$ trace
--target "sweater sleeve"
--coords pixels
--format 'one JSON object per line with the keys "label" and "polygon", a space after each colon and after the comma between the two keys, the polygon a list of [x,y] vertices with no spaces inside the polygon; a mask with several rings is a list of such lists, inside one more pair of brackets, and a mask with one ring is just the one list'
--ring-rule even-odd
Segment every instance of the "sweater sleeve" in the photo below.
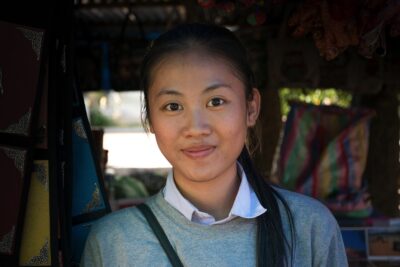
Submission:
{"label": "sweater sleeve", "polygon": [[81,262],[80,266],[83,267],[88,267],[103,266],[102,259],[101,250],[99,249],[99,245],[96,238],[95,234],[91,231],[86,241],[85,247],[81,258]]}
{"label": "sweater sleeve", "polygon": [[348,266],[347,258],[341,232],[336,220],[331,213],[327,210],[322,222],[318,222],[318,225],[314,226],[317,228],[313,238],[313,249],[314,253],[313,262],[313,266],[318,267],[344,267]]}

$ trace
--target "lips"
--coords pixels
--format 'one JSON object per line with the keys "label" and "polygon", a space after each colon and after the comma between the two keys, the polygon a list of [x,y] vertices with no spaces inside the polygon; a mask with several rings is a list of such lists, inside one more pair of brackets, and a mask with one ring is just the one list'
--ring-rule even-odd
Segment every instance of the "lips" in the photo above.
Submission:
{"label": "lips", "polygon": [[182,150],[183,153],[190,158],[194,159],[198,159],[206,157],[212,153],[214,151],[215,147],[216,146],[207,145],[203,145],[201,146],[196,146],[190,147],[183,149]]}

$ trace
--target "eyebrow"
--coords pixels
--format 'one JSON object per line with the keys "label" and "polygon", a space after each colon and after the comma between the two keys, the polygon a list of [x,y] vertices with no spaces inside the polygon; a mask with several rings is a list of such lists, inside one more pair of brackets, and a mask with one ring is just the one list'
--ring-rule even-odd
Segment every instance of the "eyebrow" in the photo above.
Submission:
{"label": "eyebrow", "polygon": [[159,97],[163,95],[169,95],[182,96],[183,94],[178,91],[174,89],[170,89],[164,88],[166,89],[162,89],[157,93],[156,97]]}
{"label": "eyebrow", "polygon": [[217,83],[215,84],[214,84],[210,86],[209,86],[203,91],[203,95],[205,93],[207,93],[222,87],[228,88],[232,88],[231,85],[223,83]]}
{"label": "eyebrow", "polygon": [[[175,89],[163,88],[157,93],[156,97],[159,97],[164,95],[183,96],[183,94]],[[205,94],[222,87],[228,88],[232,88],[231,85],[223,83],[217,83],[205,88],[202,94]]]}

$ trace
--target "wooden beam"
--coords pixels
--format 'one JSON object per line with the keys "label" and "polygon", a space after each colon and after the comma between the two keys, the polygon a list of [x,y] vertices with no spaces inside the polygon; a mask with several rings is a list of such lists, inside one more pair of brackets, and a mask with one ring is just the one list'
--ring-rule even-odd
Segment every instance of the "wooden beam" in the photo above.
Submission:
{"label": "wooden beam", "polygon": [[179,6],[183,6],[183,5],[182,1],[157,1],[135,0],[120,0],[116,1],[102,0],[96,0],[98,1],[90,0],[78,0],[75,6],[76,9],[80,9],[103,8],[126,7],[158,7]]}

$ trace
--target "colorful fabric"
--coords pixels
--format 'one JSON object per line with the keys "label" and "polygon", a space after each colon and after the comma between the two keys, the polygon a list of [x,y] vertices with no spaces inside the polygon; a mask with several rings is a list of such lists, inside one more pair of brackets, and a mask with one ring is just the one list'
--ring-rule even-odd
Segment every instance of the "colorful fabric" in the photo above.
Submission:
{"label": "colorful fabric", "polygon": [[365,210],[369,205],[366,201],[367,196],[363,190],[364,183],[362,178],[367,158],[370,120],[374,113],[370,110],[355,108],[342,108],[335,106],[317,106],[293,101],[285,126],[278,164],[278,174],[284,186],[290,189],[325,201],[334,211],[343,212],[353,212],[357,210]]}

